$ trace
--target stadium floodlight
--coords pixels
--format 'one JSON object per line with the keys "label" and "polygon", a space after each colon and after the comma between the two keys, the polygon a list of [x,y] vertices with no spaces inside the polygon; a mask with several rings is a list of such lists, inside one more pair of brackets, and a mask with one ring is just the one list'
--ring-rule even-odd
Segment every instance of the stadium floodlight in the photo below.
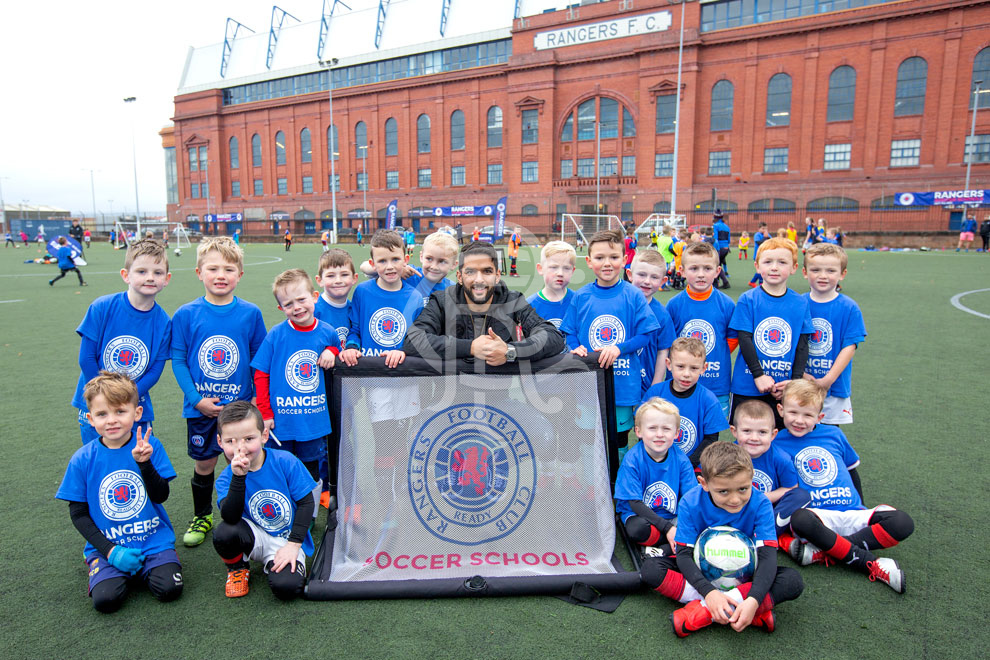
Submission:
{"label": "stadium floodlight", "polygon": [[320,65],[326,69],[328,74],[328,90],[330,133],[330,145],[331,176],[330,183],[332,202],[332,220],[331,243],[337,243],[337,216],[336,193],[336,178],[335,163],[337,154],[336,137],[336,132],[333,121],[333,100],[332,96],[333,82],[332,68],[338,64],[338,58],[330,58],[326,60],[320,60]]}
{"label": "stadium floodlight", "polygon": [[[134,126],[134,117],[132,111],[131,116],[132,151],[135,197],[135,216],[137,223],[138,234],[140,234],[140,215],[138,189],[138,183],[136,159],[136,146]],[[136,97],[131,96],[123,99],[125,104],[131,104],[136,101]]]}

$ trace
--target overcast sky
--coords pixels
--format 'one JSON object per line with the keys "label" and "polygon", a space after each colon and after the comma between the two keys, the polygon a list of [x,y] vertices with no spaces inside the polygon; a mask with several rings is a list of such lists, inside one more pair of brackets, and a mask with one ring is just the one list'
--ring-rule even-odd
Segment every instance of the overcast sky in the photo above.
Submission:
{"label": "overcast sky", "polygon": [[[0,106],[0,183],[5,203],[47,204],[90,216],[93,210],[89,170],[93,170],[96,210],[134,213],[135,201],[131,130],[133,122],[136,148],[139,201],[142,214],[165,213],[164,157],[158,132],[171,121],[175,93],[189,47],[223,42],[226,17],[230,16],[259,33],[268,32],[273,4],[272,0],[173,0],[163,3],[110,0],[87,2],[60,0],[17,0],[5,2],[0,23],[0,59],[3,63],[3,91]],[[319,20],[323,0],[278,0],[277,5],[304,22]],[[347,0],[354,10],[377,4],[377,0]],[[124,104],[124,97],[136,96],[136,103]]]}

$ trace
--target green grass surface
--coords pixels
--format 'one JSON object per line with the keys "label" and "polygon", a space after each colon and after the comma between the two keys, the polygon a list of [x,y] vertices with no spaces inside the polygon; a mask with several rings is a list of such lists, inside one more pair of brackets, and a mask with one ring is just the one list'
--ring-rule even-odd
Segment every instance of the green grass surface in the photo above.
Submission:
{"label": "green grass surface", "polygon": [[[979,550],[989,545],[984,501],[990,485],[983,460],[990,435],[986,380],[990,320],[956,310],[948,301],[955,293],[990,287],[990,256],[974,253],[852,253],[845,291],[861,304],[870,336],[856,356],[853,381],[856,422],[847,433],[862,458],[861,473],[868,503],[890,503],[912,514],[917,526],[914,536],[889,552],[906,570],[907,593],[902,596],[853,572],[838,567],[801,569],[807,588],[799,600],[779,606],[777,633],[710,628],[682,641],[673,636],[667,619],[675,604],[649,592],[633,595],[611,616],[546,597],[487,599],[278,603],[258,576],[248,598],[232,601],[223,596],[224,570],[209,542],[195,549],[179,548],[186,588],[181,600],[162,606],[144,591],[136,591],[117,615],[97,615],[87,598],[81,539],[69,521],[66,504],[53,498],[68,460],[80,443],[75,413],[69,404],[78,374],[76,328],[92,298],[124,288],[118,273],[124,255],[102,244],[92,247],[84,274],[91,286],[80,290],[71,275],[49,288],[56,267],[22,264],[37,248],[0,251],[0,301],[0,315],[0,373],[4,375],[0,480],[5,505],[0,508],[0,616],[0,647],[7,657],[191,658],[398,657],[475,658],[531,657],[728,658],[732,657],[913,658],[982,657],[990,640],[985,621],[986,559]],[[155,427],[178,472],[167,507],[179,537],[189,520],[192,463],[185,453],[185,426],[180,417],[180,393],[168,368],[153,392],[157,416]],[[287,254],[280,245],[248,245],[245,272],[237,293],[261,306],[269,326],[281,318],[269,291],[273,276],[289,266],[314,270],[321,250],[318,245],[297,245]],[[168,313],[203,292],[194,272],[194,250],[170,259],[174,278],[158,299]],[[532,271],[536,248],[522,248],[520,277],[508,283],[531,294],[542,284]],[[730,254],[733,298],[744,292],[752,262],[739,262]],[[990,313],[990,291],[967,295],[962,302],[976,311]],[[806,282],[796,275],[790,286],[806,292]],[[573,284],[589,281],[584,266]],[[351,252],[366,259],[365,248]]]}

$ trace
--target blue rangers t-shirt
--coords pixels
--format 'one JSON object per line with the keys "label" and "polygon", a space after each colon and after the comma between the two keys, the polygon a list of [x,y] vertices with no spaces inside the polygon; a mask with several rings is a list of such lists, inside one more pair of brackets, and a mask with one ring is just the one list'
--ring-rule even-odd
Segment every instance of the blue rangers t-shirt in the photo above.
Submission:
{"label": "blue rangers t-shirt", "polygon": [[275,430],[278,440],[309,441],[331,433],[331,424],[327,406],[324,370],[316,364],[324,348],[338,345],[338,335],[330,325],[319,320],[311,331],[297,330],[287,319],[270,330],[251,363],[251,367],[269,374],[269,396],[275,422]]}
{"label": "blue rangers t-shirt", "polygon": [[[858,305],[848,296],[840,294],[834,299],[825,303],[816,302],[811,299],[809,294],[804,294],[809,302],[814,331],[809,338],[809,356],[805,372],[818,378],[825,376],[831,368],[840,351],[844,348],[864,341],[867,335],[862,313]],[[833,397],[844,398],[851,396],[851,380],[852,360],[829,388],[828,394]]]}
{"label": "blue rangers t-shirt", "polygon": [[[296,510],[296,502],[311,493],[317,485],[301,461],[289,452],[265,447],[264,463],[257,471],[248,471],[245,477],[244,516],[272,536],[287,539],[291,531]],[[233,474],[228,464],[216,481],[217,501],[221,501],[227,496]],[[312,555],[315,546],[311,535],[308,531],[301,548],[307,556]]]}
{"label": "blue rangers t-shirt", "polygon": [[669,349],[676,337],[673,322],[669,314],[659,300],[652,297],[649,301],[649,308],[654,314],[660,326],[659,330],[655,332],[651,340],[639,352],[641,364],[641,378],[643,392],[651,387],[655,376],[656,359],[659,351]]}
{"label": "blue rangers t-shirt", "polygon": [[[148,496],[138,465],[131,454],[137,442],[132,431],[131,438],[119,449],[110,449],[100,440],[88,443],[76,451],[70,460],[63,479],[55,497],[68,502],[83,502],[88,505],[90,517],[103,534],[114,544],[137,550],[148,555],[175,548],[175,535],[163,504],[152,502]],[[152,448],[151,463],[164,480],[174,479],[176,473],[160,441],[152,435],[148,440]],[[87,557],[98,551],[87,541],[83,555]]]}
{"label": "blue rangers t-shirt", "polygon": [[560,301],[554,302],[548,300],[543,296],[542,291],[538,292],[527,298],[527,301],[534,310],[545,320],[551,323],[559,329],[560,328],[567,310],[573,301],[574,297],[574,292],[568,289],[563,297]]}
{"label": "blue rangers t-shirt", "polygon": [[653,509],[656,514],[662,518],[670,520],[676,516],[679,499],[698,484],[691,463],[684,454],[675,446],[670,447],[665,458],[658,462],[647,453],[643,442],[639,442],[628,451],[618,471],[615,486],[616,507],[623,523],[635,514],[629,506],[628,501],[641,500]]}
{"label": "blue rangers t-shirt", "polygon": [[[698,450],[705,435],[720,432],[728,428],[729,426],[717,397],[700,383],[696,384],[688,393],[673,392],[671,388],[672,381],[665,381],[652,386],[644,393],[642,403],[653,397],[659,397],[672,403],[677,407],[680,414],[680,430],[675,444],[685,455],[690,457]],[[692,456],[692,462],[698,460]]]}
{"label": "blue rangers t-shirt", "polygon": [[427,303],[431,294],[438,291],[441,291],[455,284],[453,280],[446,278],[446,277],[434,283],[425,278],[421,267],[411,266],[418,274],[409,277],[403,280],[405,284],[409,285],[422,295],[424,308]]}
{"label": "blue rangers t-shirt", "polygon": [[641,291],[628,283],[621,280],[611,287],[602,287],[596,282],[589,283],[576,292],[573,300],[566,312],[560,330],[565,336],[569,350],[585,345],[589,352],[598,351],[608,346],[618,346],[622,352],[612,365],[615,387],[616,406],[635,406],[640,402],[642,390],[641,373],[641,363],[636,350],[624,349],[623,345],[638,336],[646,335],[645,339],[649,341],[660,326],[655,314],[651,311]]}
{"label": "blue rangers t-shirt", "polygon": [[665,306],[674,324],[674,332],[679,337],[695,337],[704,343],[707,355],[706,360],[708,365],[699,382],[718,396],[728,395],[730,391],[731,373],[731,356],[727,339],[737,337],[737,332],[729,326],[736,305],[724,292],[712,288],[708,297],[704,300],[694,300],[686,290],[674,296]]}
{"label": "blue rangers t-shirt", "polygon": [[[89,307],[76,332],[98,346],[98,370],[123,373],[138,383],[140,396],[139,405],[143,407],[143,413],[139,423],[154,421],[154,411],[149,392],[141,392],[140,378],[155,362],[167,360],[170,354],[171,332],[171,321],[161,306],[155,303],[151,310],[141,311],[131,305],[126,291],[97,298]],[[88,410],[82,393],[87,382],[81,373],[71,405],[84,412]]]}
{"label": "blue rangers t-shirt", "polygon": [[754,488],[765,494],[769,493],[779,488],[790,488],[798,485],[798,478],[790,457],[778,448],[774,441],[768,450],[758,457],[752,459],[754,469],[753,484]]}
{"label": "blue rangers t-shirt", "polygon": [[976,231],[977,224],[975,218],[966,218],[962,226],[961,232],[968,232],[972,233]]}
{"label": "blue rangers t-shirt", "polygon": [[423,297],[416,289],[403,282],[403,286],[398,291],[388,291],[378,286],[377,281],[368,281],[357,286],[354,291],[349,312],[349,321],[350,331],[346,342],[347,348],[360,348],[364,356],[376,356],[392,350],[401,350],[404,339],[408,329],[423,309]]}
{"label": "blue rangers t-shirt", "polygon": [[[217,306],[202,297],[180,307],[174,314],[172,324],[172,351],[185,353],[186,365],[200,398],[215,397],[220,399],[219,405],[241,400],[249,400],[255,395],[250,362],[265,339],[266,331],[261,310],[254,304],[235,297],[229,304]],[[182,417],[195,418],[202,415],[194,406],[198,401],[184,397]]]}
{"label": "blue rangers t-shirt", "polygon": [[326,300],[323,295],[320,295],[317,301],[314,312],[314,316],[321,321],[325,322],[335,329],[339,338],[339,342],[338,347],[343,349],[349,334],[349,314],[350,304],[349,300],[345,305],[339,307]]}
{"label": "blue rangers t-shirt", "polygon": [[[814,331],[807,299],[788,288],[782,296],[774,296],[766,292],[762,286],[743,293],[739,298],[730,322],[730,328],[739,332],[751,332],[758,357],[764,372],[776,382],[790,379],[799,335],[804,334],[811,335]],[[748,367],[744,358],[740,355],[735,364],[731,385],[732,393],[748,396],[757,396],[761,394],[755,385],[753,376]]]}
{"label": "blue rangers t-shirt", "polygon": [[753,539],[757,547],[764,546],[776,547],[777,538],[773,511],[771,503],[763,493],[753,490],[749,501],[738,513],[732,513],[715,505],[709,494],[699,485],[681,499],[675,536],[675,543],[693,547],[701,533],[710,526],[728,526],[736,529]]}
{"label": "blue rangers t-shirt", "polygon": [[856,510],[865,508],[848,472],[859,465],[860,459],[840,429],[834,426],[819,424],[811,431],[802,437],[795,437],[786,429],[780,431],[773,441],[773,445],[790,457],[804,489],[810,493],[811,501],[810,507],[837,511]]}

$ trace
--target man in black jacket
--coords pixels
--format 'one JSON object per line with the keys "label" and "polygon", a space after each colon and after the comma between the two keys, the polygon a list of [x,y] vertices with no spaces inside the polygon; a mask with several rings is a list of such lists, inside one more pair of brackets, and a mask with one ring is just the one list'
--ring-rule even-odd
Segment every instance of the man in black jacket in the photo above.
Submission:
{"label": "man in black jacket", "polygon": [[460,251],[457,275],[458,284],[433,294],[407,334],[403,348],[407,354],[424,358],[449,360],[474,358],[492,366],[520,360],[537,360],[560,354],[565,348],[564,336],[549,322],[544,320],[529,304],[521,293],[509,290],[500,280],[494,247],[488,243],[473,242]]}
{"label": "man in black jacket", "polygon": [[80,245],[80,249],[82,249],[83,243],[83,239],[84,231],[80,224],[78,219],[72,219],[72,223],[69,231],[69,235]]}

